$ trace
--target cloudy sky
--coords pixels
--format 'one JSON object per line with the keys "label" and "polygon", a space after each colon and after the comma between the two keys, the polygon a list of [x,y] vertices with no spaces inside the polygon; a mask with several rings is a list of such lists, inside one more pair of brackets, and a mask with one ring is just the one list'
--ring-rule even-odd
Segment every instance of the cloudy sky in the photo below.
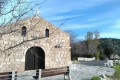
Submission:
{"label": "cloudy sky", "polygon": [[[120,0],[48,0],[41,6],[40,11],[40,15],[57,26],[64,22],[66,23],[61,27],[60,28],[64,30],[71,30],[75,32],[78,36],[79,39],[83,39],[85,35],[88,31],[93,31],[91,32],[98,31],[99,31],[102,38],[120,38]],[[35,1],[37,2],[37,0]],[[39,1],[41,0],[38,0]]]}

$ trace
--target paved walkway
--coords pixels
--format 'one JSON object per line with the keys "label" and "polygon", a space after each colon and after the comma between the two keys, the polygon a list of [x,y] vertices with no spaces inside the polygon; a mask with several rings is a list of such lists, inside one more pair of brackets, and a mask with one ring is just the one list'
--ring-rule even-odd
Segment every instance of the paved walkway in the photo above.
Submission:
{"label": "paved walkway", "polygon": [[[100,62],[96,61],[88,61],[90,62],[86,61],[83,61],[77,64],[74,64],[75,66],[74,70],[72,67],[71,72],[71,74],[70,72],[72,80],[88,80],[92,78],[94,76],[99,76],[104,74],[105,75],[112,75],[114,73],[114,69],[113,68],[105,67],[104,66],[104,61],[98,61]],[[59,76],[54,76],[50,77],[42,78],[42,80],[63,80],[64,79],[64,75],[57,75]],[[31,78],[33,77],[28,77],[27,79],[22,78],[20,79],[17,80],[35,80]],[[67,80],[67,77],[66,78]]]}

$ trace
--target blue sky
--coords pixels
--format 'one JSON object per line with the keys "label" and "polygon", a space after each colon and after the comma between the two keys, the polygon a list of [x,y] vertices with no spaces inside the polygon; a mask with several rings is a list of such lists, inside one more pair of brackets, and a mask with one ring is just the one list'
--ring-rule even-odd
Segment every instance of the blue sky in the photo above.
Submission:
{"label": "blue sky", "polygon": [[[89,31],[95,32],[93,31],[99,31],[100,33],[100,37],[103,38],[120,38],[119,33],[120,35],[120,0],[48,0],[41,6],[40,11],[40,15],[57,26],[59,26],[62,22],[66,22],[65,23],[62,27],[59,27],[63,30],[71,30],[76,34],[78,35],[78,39],[84,39],[85,34]],[[40,1],[41,0],[36,0],[36,2]]]}

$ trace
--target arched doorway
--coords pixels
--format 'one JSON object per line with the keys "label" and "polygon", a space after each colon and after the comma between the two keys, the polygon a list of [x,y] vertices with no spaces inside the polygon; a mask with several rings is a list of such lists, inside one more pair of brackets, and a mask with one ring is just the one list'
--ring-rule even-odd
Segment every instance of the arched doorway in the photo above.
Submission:
{"label": "arched doorway", "polygon": [[25,70],[29,70],[40,69],[45,69],[45,53],[43,49],[39,47],[35,46],[30,48],[29,48],[26,53],[25,60]]}

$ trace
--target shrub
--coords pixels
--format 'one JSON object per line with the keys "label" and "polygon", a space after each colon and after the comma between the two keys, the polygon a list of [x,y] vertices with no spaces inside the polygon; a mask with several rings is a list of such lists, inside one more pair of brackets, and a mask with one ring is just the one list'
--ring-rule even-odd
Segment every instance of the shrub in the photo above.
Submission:
{"label": "shrub", "polygon": [[73,54],[75,55],[71,55],[71,59],[72,61],[77,60],[78,56],[77,54]]}
{"label": "shrub", "polygon": [[115,71],[115,72],[112,77],[112,78],[116,79],[120,79],[120,64],[119,64],[115,66],[114,65]]}
{"label": "shrub", "polygon": [[99,76],[95,76],[90,80],[100,80]]}
{"label": "shrub", "polygon": [[101,54],[100,55],[100,60],[106,60],[107,57],[105,55]]}
{"label": "shrub", "polygon": [[111,48],[106,48],[104,51],[105,54],[109,59],[112,54],[113,52],[113,49]]}

